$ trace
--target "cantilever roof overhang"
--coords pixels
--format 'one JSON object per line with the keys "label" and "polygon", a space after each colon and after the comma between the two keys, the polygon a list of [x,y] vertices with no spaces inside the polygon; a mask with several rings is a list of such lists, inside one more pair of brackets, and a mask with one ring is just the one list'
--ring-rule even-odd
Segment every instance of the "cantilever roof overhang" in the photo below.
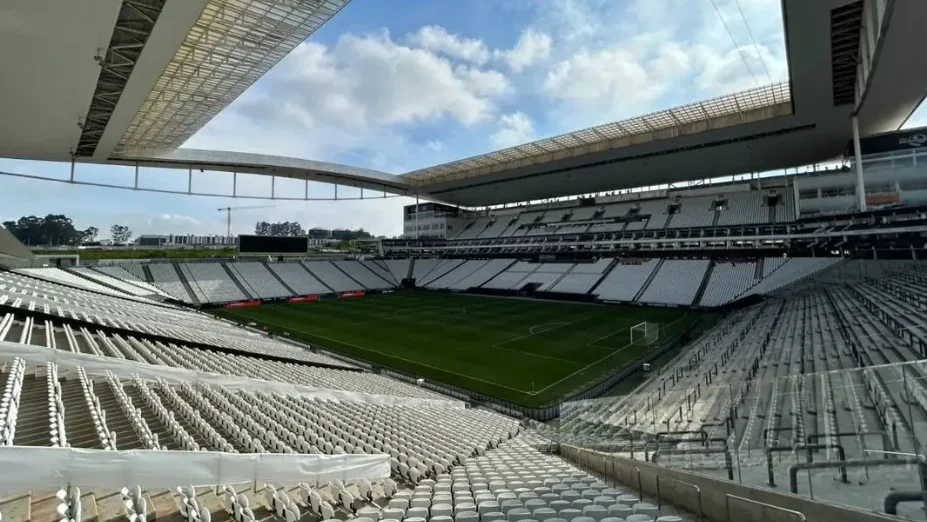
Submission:
{"label": "cantilever roof overhang", "polygon": [[178,147],[325,22],[333,16],[350,0],[95,0],[91,1],[5,0],[0,3],[0,53],[0,157],[67,161],[73,156],[105,160],[115,153]]}
{"label": "cantilever roof overhang", "polygon": [[[871,13],[857,0],[782,0],[790,81],[570,133],[397,176],[366,169],[291,158],[176,148],[349,0],[99,0],[91,3],[42,0],[10,0],[0,4],[0,48],[17,50],[0,54],[0,157],[76,161],[255,173],[368,188],[472,207],[780,169],[840,157],[851,134],[850,116],[858,113],[861,135],[898,130],[927,93],[927,68],[921,67],[912,50],[927,47],[922,21],[927,18],[927,2],[882,3],[884,20],[870,72],[863,97],[849,103],[854,28]],[[122,75],[131,70],[126,82],[101,82],[101,64]]]}

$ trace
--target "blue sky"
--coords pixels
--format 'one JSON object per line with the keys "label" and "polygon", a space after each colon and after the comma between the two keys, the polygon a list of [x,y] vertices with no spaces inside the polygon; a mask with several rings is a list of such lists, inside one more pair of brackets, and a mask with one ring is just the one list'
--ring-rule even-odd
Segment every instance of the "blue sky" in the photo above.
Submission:
{"label": "blue sky", "polygon": [[[470,0],[461,3],[445,0],[354,0],[189,141],[185,146],[272,154],[324,160],[400,173],[580,128],[637,115],[787,78],[779,0]],[[166,195],[5,178],[0,178],[0,218],[6,220],[26,214],[66,213],[80,225],[108,229],[111,223],[127,223],[135,233],[225,233],[224,215],[215,209],[228,205],[262,205],[257,201]],[[274,209],[242,210],[234,217],[234,232],[251,232],[256,220],[297,220],[307,227],[363,227],[381,235],[401,233],[400,208],[408,200],[398,198],[358,202],[274,202]],[[123,168],[79,165],[79,179],[123,185],[130,177]],[[0,160],[0,170],[67,177],[67,165]],[[142,172],[143,186],[186,190],[186,175],[152,169]],[[230,193],[230,176],[208,173],[195,181],[195,190]],[[239,177],[239,189],[253,194],[270,190],[268,180]],[[276,192],[302,194],[303,185],[280,182]],[[927,124],[927,111],[921,109],[910,125]],[[313,195],[330,195],[331,187],[312,186]]]}

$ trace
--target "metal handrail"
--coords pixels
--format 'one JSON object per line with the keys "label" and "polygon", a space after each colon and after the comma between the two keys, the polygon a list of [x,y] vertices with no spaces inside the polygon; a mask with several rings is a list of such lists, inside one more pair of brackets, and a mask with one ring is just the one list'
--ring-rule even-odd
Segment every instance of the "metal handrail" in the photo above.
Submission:
{"label": "metal handrail", "polygon": [[700,488],[696,485],[677,479],[670,477],[663,477],[657,472],[656,479],[656,493],[658,510],[662,510],[661,485],[660,487],[661,480],[669,480],[685,486],[691,487],[695,490],[698,504],[697,521],[702,522],[703,518],[703,512],[701,492]]}
{"label": "metal handrail", "polygon": [[796,515],[799,522],[805,522],[806,518],[804,514],[798,511],[777,506],[730,494],[725,494],[725,505],[728,522],[731,522],[730,505],[731,499],[750,504],[762,506],[779,511]]}

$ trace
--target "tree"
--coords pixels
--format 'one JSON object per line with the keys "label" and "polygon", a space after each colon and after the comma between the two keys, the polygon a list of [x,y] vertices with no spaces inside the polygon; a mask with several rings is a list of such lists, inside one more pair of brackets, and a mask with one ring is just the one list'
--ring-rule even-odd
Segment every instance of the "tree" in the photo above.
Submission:
{"label": "tree", "polygon": [[255,234],[262,236],[270,235],[271,224],[265,221],[261,221],[255,224]]}
{"label": "tree", "polygon": [[298,222],[290,222],[270,223],[262,221],[255,224],[255,235],[284,236],[288,236],[292,237],[305,236],[306,232]]}
{"label": "tree", "polygon": [[98,228],[92,226],[83,231],[81,243],[93,243],[95,242],[99,232]]}
{"label": "tree", "polygon": [[361,228],[356,230],[342,229],[334,229],[331,236],[333,239],[351,241],[349,240],[363,239],[372,237],[370,234]]}
{"label": "tree", "polygon": [[49,215],[44,217],[30,216],[25,216],[16,221],[7,221],[2,224],[23,243],[27,245],[37,246],[41,245],[56,246],[60,245],[73,246],[80,244],[84,239],[86,231],[80,231],[75,228],[71,219],[63,215]]}
{"label": "tree", "polygon": [[132,235],[132,233],[128,226],[115,224],[110,228],[111,238],[114,244],[123,244],[128,243]]}

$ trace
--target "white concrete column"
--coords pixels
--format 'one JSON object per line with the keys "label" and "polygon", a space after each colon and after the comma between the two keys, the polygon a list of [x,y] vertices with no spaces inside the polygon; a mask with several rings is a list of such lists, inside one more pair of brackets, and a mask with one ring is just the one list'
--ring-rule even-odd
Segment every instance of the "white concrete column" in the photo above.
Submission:
{"label": "white concrete column", "polygon": [[853,141],[855,161],[856,175],[856,190],[858,201],[858,205],[859,211],[866,211],[866,201],[863,170],[861,158],[861,150],[857,116],[852,116],[852,123]]}
{"label": "white concrete column", "polygon": [[[419,222],[419,195],[416,195],[415,219],[415,239],[419,239],[419,230],[418,226]],[[855,122],[855,117],[854,120]]]}

